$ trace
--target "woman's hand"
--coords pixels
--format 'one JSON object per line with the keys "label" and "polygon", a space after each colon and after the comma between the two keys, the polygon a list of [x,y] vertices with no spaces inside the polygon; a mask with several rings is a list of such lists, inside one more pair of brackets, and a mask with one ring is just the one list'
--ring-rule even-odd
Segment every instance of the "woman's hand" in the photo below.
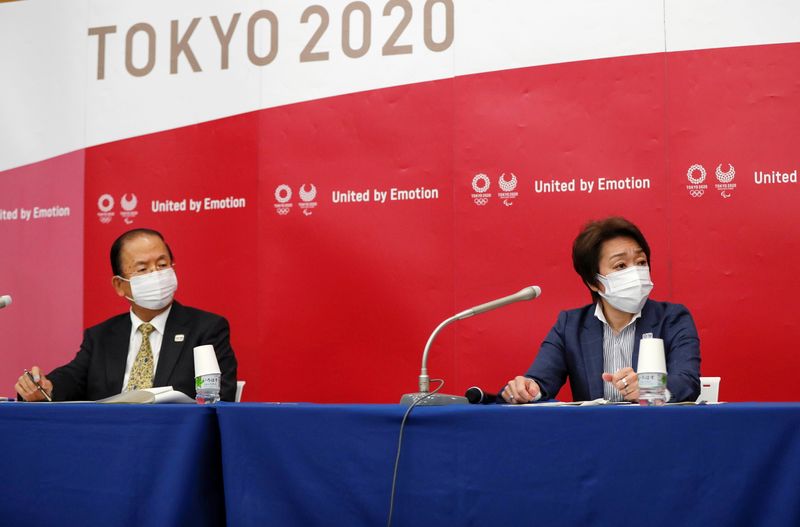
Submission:
{"label": "woman's hand", "polygon": [[501,394],[503,398],[507,403],[514,404],[522,404],[534,401],[540,393],[540,388],[534,380],[523,376],[518,376],[508,382]]}
{"label": "woman's hand", "polygon": [[609,373],[602,373],[602,379],[606,382],[610,382],[623,396],[626,401],[638,401],[639,397],[639,392],[638,377],[635,371],[630,366],[622,369],[613,374]]}

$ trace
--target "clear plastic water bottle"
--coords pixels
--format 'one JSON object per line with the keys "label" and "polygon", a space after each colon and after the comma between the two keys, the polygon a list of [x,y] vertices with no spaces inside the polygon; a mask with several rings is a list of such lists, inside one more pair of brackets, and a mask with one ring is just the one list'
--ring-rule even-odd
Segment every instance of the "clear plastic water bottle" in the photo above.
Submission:
{"label": "clear plastic water bottle", "polygon": [[220,392],[221,374],[217,373],[199,376],[195,378],[196,396],[196,402],[199,404],[214,404],[220,400]]}
{"label": "clear plastic water bottle", "polygon": [[639,404],[642,406],[662,406],[669,400],[669,393],[667,389],[667,375],[663,373],[638,373],[639,393]]}

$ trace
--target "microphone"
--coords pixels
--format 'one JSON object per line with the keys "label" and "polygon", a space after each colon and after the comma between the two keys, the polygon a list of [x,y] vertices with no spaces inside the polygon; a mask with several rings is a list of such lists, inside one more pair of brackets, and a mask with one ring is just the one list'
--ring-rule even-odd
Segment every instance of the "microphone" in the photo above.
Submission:
{"label": "microphone", "polygon": [[4,296],[0,296],[0,309],[4,308],[12,304],[12,297],[9,295],[2,295]]}
{"label": "microphone", "polygon": [[534,299],[541,295],[541,288],[538,286],[529,286],[514,294],[482,304],[466,310],[456,315],[457,319],[459,320],[505,306],[516,302]]}
{"label": "microphone", "polygon": [[417,404],[425,406],[434,406],[450,404],[467,404],[466,398],[452,395],[438,394],[430,395],[430,378],[427,371],[427,359],[430,348],[435,338],[442,329],[453,322],[521,301],[534,299],[541,295],[541,288],[537,286],[529,286],[514,294],[479,305],[463,311],[447,319],[438,325],[430,336],[424,349],[419,380],[419,392],[406,394],[401,397],[400,403],[408,405],[414,404],[418,400],[425,397],[423,401]]}
{"label": "microphone", "polygon": [[499,395],[485,392],[480,388],[476,386],[470,388],[466,391],[465,396],[470,404],[491,404],[497,401],[498,396]]}

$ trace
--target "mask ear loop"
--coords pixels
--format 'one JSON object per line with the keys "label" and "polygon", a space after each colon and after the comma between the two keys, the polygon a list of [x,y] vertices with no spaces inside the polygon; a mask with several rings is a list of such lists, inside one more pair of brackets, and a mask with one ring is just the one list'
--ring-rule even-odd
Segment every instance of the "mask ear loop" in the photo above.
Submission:
{"label": "mask ear loop", "polygon": [[[112,285],[114,279],[117,278],[123,281],[130,283],[132,281],[129,279],[127,279],[119,275],[114,275],[112,278]],[[130,301],[135,303],[135,301],[131,298],[126,295],[123,297]]]}
{"label": "mask ear loop", "polygon": [[598,289],[597,293],[601,296],[604,294],[608,294],[610,285],[610,281],[607,277],[602,275],[598,273],[596,276],[597,281],[603,286],[603,292]]}

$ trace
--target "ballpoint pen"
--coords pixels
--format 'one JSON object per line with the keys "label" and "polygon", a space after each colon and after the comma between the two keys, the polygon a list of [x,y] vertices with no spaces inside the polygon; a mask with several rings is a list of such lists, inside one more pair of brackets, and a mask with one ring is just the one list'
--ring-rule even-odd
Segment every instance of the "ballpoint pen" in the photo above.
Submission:
{"label": "ballpoint pen", "polygon": [[24,372],[37,388],[44,396],[48,402],[52,402],[52,398],[42,386],[35,380],[33,375],[25,368]]}

